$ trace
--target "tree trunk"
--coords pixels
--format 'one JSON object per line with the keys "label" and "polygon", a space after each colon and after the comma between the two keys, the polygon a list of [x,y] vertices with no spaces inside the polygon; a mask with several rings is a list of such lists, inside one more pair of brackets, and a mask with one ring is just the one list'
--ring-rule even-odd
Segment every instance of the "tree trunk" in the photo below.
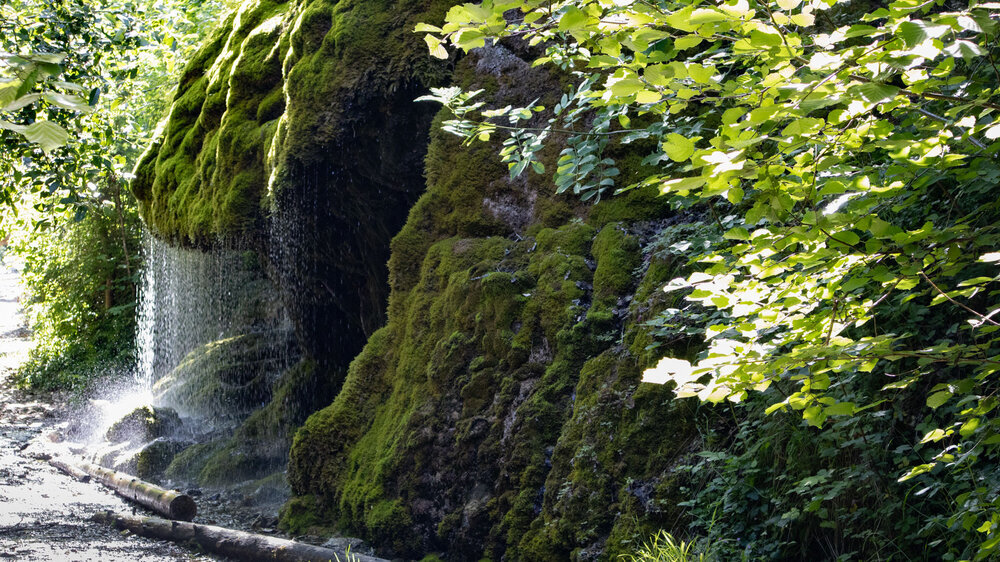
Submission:
{"label": "tree trunk", "polygon": [[91,477],[91,476],[73,465],[56,458],[51,458],[47,460],[49,464],[75,479],[81,482],[89,482]]}
{"label": "tree trunk", "polygon": [[141,480],[134,476],[118,472],[90,463],[83,462],[76,465],[82,470],[115,491],[118,495],[143,505],[171,519],[189,521],[193,519],[198,508],[190,496],[174,490],[167,490]]}
{"label": "tree trunk", "polygon": [[111,525],[120,530],[126,530],[141,536],[177,542],[194,542],[207,551],[241,560],[255,561],[304,562],[310,561],[323,562],[335,561],[348,562],[388,562],[383,559],[365,555],[344,552],[264,535],[259,535],[215,526],[167,520],[154,517],[144,517],[119,514],[108,511],[100,511],[93,516],[91,520]]}

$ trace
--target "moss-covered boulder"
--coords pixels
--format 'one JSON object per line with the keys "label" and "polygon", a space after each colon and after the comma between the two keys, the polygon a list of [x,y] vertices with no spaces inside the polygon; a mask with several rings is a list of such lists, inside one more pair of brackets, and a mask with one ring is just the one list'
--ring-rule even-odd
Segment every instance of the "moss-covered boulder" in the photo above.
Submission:
{"label": "moss-covered boulder", "polygon": [[233,433],[217,437],[214,441],[193,447],[175,460],[168,469],[168,474],[209,485],[223,485],[259,479],[278,472],[283,472],[287,462],[291,435],[305,420],[308,414],[322,407],[326,397],[333,395],[331,387],[336,379],[317,376],[315,362],[304,360],[285,370],[274,384],[270,399],[265,406],[253,412]]}
{"label": "moss-covered boulder", "polygon": [[182,427],[180,417],[174,409],[165,407],[155,407],[146,405],[138,407],[113,423],[105,433],[105,439],[111,443],[133,442],[142,443],[172,434]]}

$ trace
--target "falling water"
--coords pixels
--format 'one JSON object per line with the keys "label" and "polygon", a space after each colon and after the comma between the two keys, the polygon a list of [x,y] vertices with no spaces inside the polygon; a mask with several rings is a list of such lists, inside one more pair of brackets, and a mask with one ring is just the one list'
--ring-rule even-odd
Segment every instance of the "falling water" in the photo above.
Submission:
{"label": "falling water", "polygon": [[146,260],[139,297],[136,367],[130,380],[106,391],[93,403],[98,409],[89,429],[89,440],[95,444],[95,458],[107,453],[104,436],[113,424],[140,406],[170,407],[185,419],[185,436],[192,439],[225,437],[254,410],[270,401],[272,386],[282,372],[298,359],[290,321],[256,251],[236,244],[221,245],[209,251],[176,247],[146,234],[144,243]]}
{"label": "falling water", "polygon": [[[259,405],[267,402],[271,384],[295,358],[291,324],[255,250],[232,244],[209,251],[171,246],[151,236],[146,236],[146,267],[142,289],[137,338],[138,352],[137,381],[142,388],[154,387],[162,405],[174,408],[183,415],[205,414],[183,402],[183,395],[157,384],[169,376],[177,377],[177,373],[201,354],[208,358],[199,358],[199,369],[233,370],[229,376],[245,381],[263,376],[265,384],[259,385],[262,395],[239,397],[249,403]],[[225,417],[234,405],[220,402],[218,411]],[[253,338],[254,345],[234,343],[237,338]],[[236,347],[245,353],[226,351]],[[188,376],[205,376],[200,373],[192,373]]]}

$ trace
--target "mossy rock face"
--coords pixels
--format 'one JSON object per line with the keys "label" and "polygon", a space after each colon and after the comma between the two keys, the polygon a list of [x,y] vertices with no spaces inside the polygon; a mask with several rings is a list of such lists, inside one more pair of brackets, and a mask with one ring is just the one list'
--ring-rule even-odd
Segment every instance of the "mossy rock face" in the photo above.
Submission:
{"label": "mossy rock face", "polygon": [[113,423],[105,433],[106,440],[111,443],[134,442],[140,443],[171,435],[181,427],[181,420],[176,411],[171,408],[147,406],[140,406]]}
{"label": "mossy rock face", "polygon": [[153,385],[154,397],[157,403],[170,405],[183,415],[192,417],[216,429],[231,428],[243,422],[251,413],[270,401],[275,380],[297,355],[294,342],[289,336],[270,332],[266,334],[247,334],[210,342],[193,350],[169,373]]}
{"label": "mossy rock face", "polygon": [[[439,551],[447,559],[535,560],[609,558],[635,535],[674,520],[677,484],[671,461],[690,433],[690,414],[669,400],[669,390],[639,386],[640,373],[650,362],[643,323],[663,307],[659,300],[636,301],[676,268],[651,258],[649,248],[669,211],[653,189],[591,205],[555,194],[549,178],[530,174],[512,180],[496,155],[498,143],[466,146],[436,128],[448,115],[411,101],[448,74],[412,30],[416,21],[439,22],[454,0],[261,0],[247,4],[226,20],[187,69],[164,131],[140,162],[133,186],[153,233],[178,244],[210,246],[225,238],[250,238],[278,287],[305,359],[275,379],[246,378],[246,371],[209,368],[211,349],[196,349],[175,372],[176,393],[206,409],[235,400],[243,420],[234,435],[189,448],[175,457],[165,473],[216,483],[259,479],[284,464],[283,448],[296,427],[287,475],[295,497],[286,507],[282,525],[294,532],[358,533],[385,554],[413,558]],[[454,67],[453,82],[471,89],[483,89],[495,105],[527,105],[541,93],[549,107],[562,95],[562,80],[532,67],[514,42],[473,51]],[[618,155],[625,178],[641,174],[641,157]],[[554,144],[541,153],[547,169],[554,169],[560,147]],[[260,395],[260,410],[237,400]],[[325,406],[302,423],[302,413]]]}
{"label": "mossy rock face", "polygon": [[144,220],[156,236],[181,245],[250,244],[266,256],[302,348],[331,376],[342,372],[372,331],[384,322],[388,243],[404,222],[408,211],[425,186],[421,169],[428,129],[436,109],[432,104],[413,104],[414,99],[447,78],[447,65],[428,57],[425,42],[411,31],[419,21],[440,21],[454,0],[250,0],[228,16],[185,69],[165,127],[137,165],[133,186]]}
{"label": "mossy rock face", "polygon": [[[673,462],[690,434],[690,413],[672,402],[670,390],[639,385],[642,370],[651,362],[644,323],[666,305],[654,299],[637,303],[632,296],[662,282],[677,267],[651,255],[651,243],[667,223],[668,208],[644,191],[589,207],[570,197],[556,196],[548,178],[529,174],[511,181],[492,144],[461,145],[460,140],[434,130],[426,161],[428,188],[391,244],[389,318],[352,363],[341,391],[332,404],[310,417],[294,437],[288,475],[295,498],[286,510],[282,525],[297,533],[326,528],[361,535],[385,555],[417,558],[439,551],[449,560],[495,559],[542,560],[608,558],[642,530],[668,524],[677,514]],[[474,51],[456,67],[456,82],[471,89],[485,89],[497,105],[529,103],[540,90],[559,95],[559,82],[524,62],[512,48],[501,46]],[[558,145],[542,154],[548,169],[554,166]]]}
{"label": "mossy rock face", "polygon": [[[208,434],[208,441],[189,446],[172,461],[166,471],[166,476],[172,479],[208,486],[225,486],[260,479],[285,470],[292,433],[305,421],[308,414],[322,407],[335,394],[334,381],[340,377],[324,377],[317,373],[315,361],[304,359],[282,370],[263,396],[258,395],[255,402],[246,400],[244,392],[239,389],[232,390],[232,396],[225,394],[216,395],[206,404],[215,404],[223,397],[236,398],[232,405],[218,405],[226,414],[221,417],[216,413],[212,419],[223,422],[229,431],[214,429]],[[212,379],[203,373],[191,377],[192,383],[203,382],[201,378]],[[249,354],[246,348],[239,346],[241,357],[246,358]],[[168,388],[177,388],[176,381],[169,381]],[[234,411],[242,411],[242,417],[235,417]],[[214,345],[226,343],[236,345],[231,341],[225,340]],[[216,384],[209,384],[212,389],[218,388]],[[176,392],[165,396],[179,396]]]}
{"label": "mossy rock face", "polygon": [[164,471],[164,477],[170,480],[201,485],[204,483],[199,476],[211,459],[219,454],[225,447],[227,441],[224,437],[191,445],[178,453],[171,461]]}

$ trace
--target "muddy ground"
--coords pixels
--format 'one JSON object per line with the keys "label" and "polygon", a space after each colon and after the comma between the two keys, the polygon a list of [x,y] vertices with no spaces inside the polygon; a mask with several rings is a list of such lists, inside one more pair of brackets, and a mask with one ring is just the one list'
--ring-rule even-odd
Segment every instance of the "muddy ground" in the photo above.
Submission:
{"label": "muddy ground", "polygon": [[34,562],[79,561],[121,562],[183,560],[225,560],[173,544],[121,533],[107,526],[88,521],[91,515],[100,510],[146,514],[95,483],[80,483],[57,471],[45,462],[30,457],[41,446],[44,435],[64,423],[60,396],[31,397],[11,387],[9,376],[26,357],[31,335],[25,327],[18,300],[17,273],[4,267],[0,273],[0,559]]}

